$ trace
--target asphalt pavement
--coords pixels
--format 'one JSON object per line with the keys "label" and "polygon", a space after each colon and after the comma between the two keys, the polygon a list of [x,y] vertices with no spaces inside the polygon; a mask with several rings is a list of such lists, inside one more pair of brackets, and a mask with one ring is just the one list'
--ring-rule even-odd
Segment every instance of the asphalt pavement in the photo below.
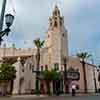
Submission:
{"label": "asphalt pavement", "polygon": [[0,100],[100,100],[100,95],[84,95],[72,96],[74,97],[70,96],[30,96],[26,95],[28,96],[19,96],[5,97],[0,97]]}

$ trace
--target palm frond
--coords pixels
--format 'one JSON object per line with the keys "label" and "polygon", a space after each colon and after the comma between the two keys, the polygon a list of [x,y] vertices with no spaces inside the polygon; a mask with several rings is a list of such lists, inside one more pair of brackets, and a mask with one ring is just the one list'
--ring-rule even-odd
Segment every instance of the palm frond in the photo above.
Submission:
{"label": "palm frond", "polygon": [[42,48],[44,44],[44,41],[41,41],[39,37],[38,39],[37,39],[33,41],[36,47],[38,48]]}
{"label": "palm frond", "polygon": [[45,40],[41,41],[41,48],[43,46],[45,41],[43,41]]}
{"label": "palm frond", "polygon": [[88,52],[80,52],[82,53],[77,53],[77,57],[78,57],[84,61],[86,59],[87,59],[93,55],[88,54]]}

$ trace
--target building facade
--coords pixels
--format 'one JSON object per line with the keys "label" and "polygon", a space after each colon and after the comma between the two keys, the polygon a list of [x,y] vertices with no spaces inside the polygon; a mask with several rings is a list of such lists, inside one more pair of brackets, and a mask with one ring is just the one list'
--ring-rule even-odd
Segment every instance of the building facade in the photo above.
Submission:
{"label": "building facade", "polygon": [[[42,65],[44,71],[47,66],[49,71],[51,68],[55,68],[59,70],[60,71],[64,71],[64,59],[66,59],[66,63],[67,69],[71,67],[75,69],[79,69],[80,75],[80,79],[76,81],[66,80],[63,83],[63,90],[64,92],[69,91],[70,93],[72,84],[74,84],[78,85],[79,89],[78,88],[77,92],[84,92],[84,82],[82,65],[77,57],[70,57],[68,53],[68,33],[64,26],[64,18],[65,17],[61,16],[59,8],[56,5],[53,11],[51,17],[49,17],[49,25],[48,30],[46,34],[45,45],[46,46],[39,51],[41,51],[40,56],[40,70],[41,72],[41,67]],[[4,63],[9,63],[14,65],[17,71],[16,75],[16,79],[14,81],[12,94],[32,93],[30,92],[35,89],[35,87],[36,73],[33,73],[32,70],[32,66],[34,66],[34,71],[36,68],[36,48],[32,49],[26,49],[28,50],[22,49],[10,48],[2,47],[4,48],[0,48],[0,53],[1,63],[6,62]],[[94,76],[94,72],[95,70],[96,86],[98,88],[99,88],[99,84],[97,79],[98,73],[96,69],[96,66],[91,64],[86,63],[85,65],[86,67],[86,72],[87,84],[88,92],[93,92],[95,91]],[[59,82],[59,87],[61,88],[60,84]],[[44,81],[43,84],[45,84]],[[41,85],[41,80],[40,83]],[[52,89],[51,90],[52,92]]]}

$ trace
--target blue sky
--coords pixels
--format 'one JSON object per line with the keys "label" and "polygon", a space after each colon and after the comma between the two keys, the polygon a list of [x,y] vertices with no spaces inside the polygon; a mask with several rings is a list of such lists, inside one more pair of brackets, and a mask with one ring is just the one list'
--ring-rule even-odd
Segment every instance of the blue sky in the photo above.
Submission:
{"label": "blue sky", "polygon": [[[74,55],[78,52],[82,51],[86,51],[93,55],[94,59],[95,59],[95,63],[99,63],[100,61],[100,0],[8,0],[7,5],[6,13],[9,12],[14,13],[12,9],[13,7],[16,10],[15,19],[14,23],[12,27],[12,31],[8,37],[7,39],[5,36],[5,41],[7,42],[8,46],[11,46],[12,43],[15,43],[17,48],[27,48],[34,47],[32,41],[33,40],[38,37],[42,37],[40,38],[43,39],[45,38],[45,32],[47,31],[48,27],[48,18],[51,14],[55,4],[57,4],[59,7],[61,11],[61,13],[64,17],[65,22],[65,26],[68,31],[69,47],[69,51],[70,55]],[[0,7],[1,9],[1,4],[3,0],[0,0]],[[26,45],[25,43],[24,45],[24,41],[27,41]]]}

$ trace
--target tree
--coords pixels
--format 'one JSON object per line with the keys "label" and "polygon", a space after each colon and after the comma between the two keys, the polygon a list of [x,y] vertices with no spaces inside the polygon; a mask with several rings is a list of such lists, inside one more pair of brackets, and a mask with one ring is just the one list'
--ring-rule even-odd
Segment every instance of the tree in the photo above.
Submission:
{"label": "tree", "polygon": [[80,52],[82,53],[77,53],[77,57],[79,57],[82,64],[83,72],[84,84],[84,92],[87,93],[87,84],[86,73],[85,62],[91,55],[86,52]]}
{"label": "tree", "polygon": [[2,89],[2,94],[5,95],[6,95],[6,92],[8,83],[16,78],[16,72],[15,67],[9,64],[1,64],[0,67],[0,83],[2,83],[3,84]]}
{"label": "tree", "polygon": [[39,82],[37,77],[39,76],[39,71],[40,59],[40,50],[44,45],[44,41],[41,41],[39,37],[38,39],[34,40],[34,43],[37,48],[36,59],[36,91],[39,91]]}
{"label": "tree", "polygon": [[[43,74],[43,79],[45,80],[47,88],[47,93],[50,94],[50,83],[53,82],[54,82],[60,79],[60,73],[53,69],[51,70],[47,70],[43,71],[42,76]],[[55,87],[54,86],[54,88],[55,88]]]}

